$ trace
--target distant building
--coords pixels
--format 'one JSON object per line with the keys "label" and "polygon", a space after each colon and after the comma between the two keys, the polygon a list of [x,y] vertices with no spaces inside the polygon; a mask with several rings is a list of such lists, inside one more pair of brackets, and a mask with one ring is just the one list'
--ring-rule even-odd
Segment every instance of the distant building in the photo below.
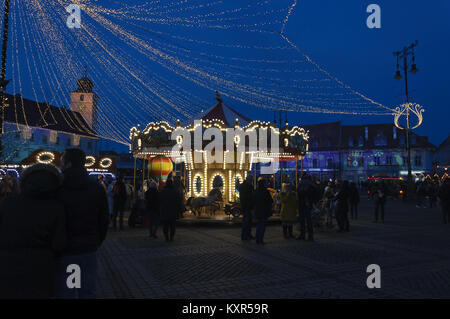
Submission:
{"label": "distant building", "polygon": [[450,168],[450,134],[437,148],[437,149],[434,155],[434,161],[438,172],[443,173],[447,173]]}
{"label": "distant building", "polygon": [[3,151],[1,163],[19,163],[38,149],[62,152],[69,147],[78,147],[82,149],[88,154],[96,155],[98,151],[97,144],[99,138],[96,133],[97,127],[97,96],[93,91],[93,82],[85,76],[77,82],[78,86],[77,90],[71,93],[70,110],[64,107],[59,107],[51,105],[46,102],[38,102],[24,98],[20,95],[6,95],[7,100],[4,115],[4,134],[2,138]]}
{"label": "distant building", "polygon": [[[303,162],[303,171],[322,179],[332,179],[339,178],[354,181],[364,180],[370,177],[407,177],[407,155],[405,143],[405,131],[396,128],[394,124],[375,124],[346,126],[338,122],[303,126],[309,133],[310,138],[309,145],[309,151]],[[435,146],[426,137],[411,133],[411,164],[413,173],[432,173],[433,167]],[[448,149],[443,151],[444,156],[449,154]]]}

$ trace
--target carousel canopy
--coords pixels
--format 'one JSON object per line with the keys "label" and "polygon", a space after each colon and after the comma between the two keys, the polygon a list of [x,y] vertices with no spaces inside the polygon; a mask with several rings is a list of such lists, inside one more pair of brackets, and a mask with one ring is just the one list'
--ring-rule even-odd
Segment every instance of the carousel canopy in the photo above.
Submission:
{"label": "carousel canopy", "polygon": [[[224,104],[222,99],[216,91],[216,96],[217,104],[207,110],[203,112],[194,117],[195,120],[200,120],[200,119],[204,121],[208,120],[212,121],[213,120],[220,120],[228,127],[233,127],[236,119],[237,119],[242,127],[247,126],[252,120],[243,115],[232,108]],[[185,124],[190,124],[189,122]]]}

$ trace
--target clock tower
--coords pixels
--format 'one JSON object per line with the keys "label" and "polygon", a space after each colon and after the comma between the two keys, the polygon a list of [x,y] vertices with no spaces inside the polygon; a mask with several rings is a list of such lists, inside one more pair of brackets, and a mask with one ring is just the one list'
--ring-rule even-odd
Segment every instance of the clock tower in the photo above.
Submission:
{"label": "clock tower", "polygon": [[85,74],[83,78],[79,79],[77,82],[78,87],[77,90],[70,93],[70,109],[73,111],[79,112],[90,127],[91,130],[96,133],[97,131],[98,106],[97,105],[98,96],[93,92],[94,83],[88,78],[85,69]]}

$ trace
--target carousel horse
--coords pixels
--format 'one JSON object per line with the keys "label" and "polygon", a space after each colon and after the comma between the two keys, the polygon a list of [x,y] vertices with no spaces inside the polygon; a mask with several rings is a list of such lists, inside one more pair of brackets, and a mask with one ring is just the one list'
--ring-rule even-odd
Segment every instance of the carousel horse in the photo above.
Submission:
{"label": "carousel horse", "polygon": [[187,200],[186,205],[186,206],[190,208],[191,212],[196,216],[200,216],[201,214],[201,209],[205,207],[213,208],[212,209],[213,214],[215,211],[220,209],[220,205],[218,202],[222,201],[222,194],[220,190],[216,188],[212,190],[211,190],[207,197],[191,197]]}

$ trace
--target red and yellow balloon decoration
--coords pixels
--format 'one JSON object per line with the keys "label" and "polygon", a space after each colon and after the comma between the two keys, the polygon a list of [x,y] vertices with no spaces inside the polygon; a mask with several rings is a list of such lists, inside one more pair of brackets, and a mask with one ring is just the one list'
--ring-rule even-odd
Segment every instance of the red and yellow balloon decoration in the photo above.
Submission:
{"label": "red and yellow balloon decoration", "polygon": [[167,180],[168,176],[173,170],[173,164],[170,158],[163,156],[159,155],[150,159],[149,162],[148,168],[151,176],[158,179],[163,181]]}

